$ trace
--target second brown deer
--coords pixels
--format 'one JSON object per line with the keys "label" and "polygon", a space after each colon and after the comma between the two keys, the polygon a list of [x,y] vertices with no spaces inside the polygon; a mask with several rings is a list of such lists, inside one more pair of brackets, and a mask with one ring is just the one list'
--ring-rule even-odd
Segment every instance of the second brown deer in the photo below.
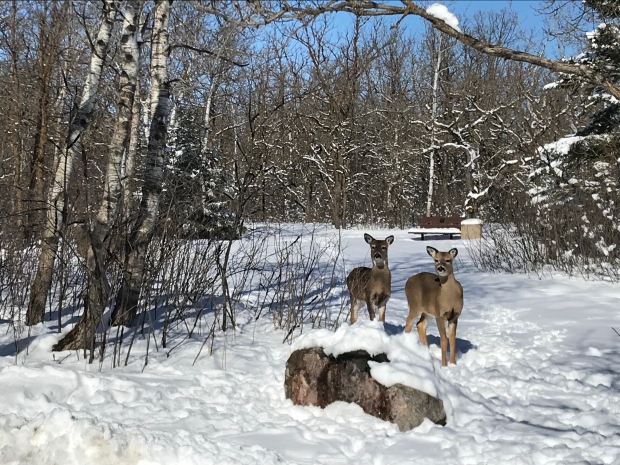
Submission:
{"label": "second brown deer", "polygon": [[[424,344],[428,345],[426,334],[427,320],[428,315],[435,317],[439,332],[443,367],[447,365],[447,349],[448,337],[450,344],[450,363],[456,364],[456,335],[457,323],[463,307],[463,292],[461,284],[455,279],[453,269],[453,261],[459,252],[454,248],[447,252],[440,252],[436,249],[429,246],[426,251],[434,260],[436,273],[423,272],[410,277],[407,281],[405,287],[409,313],[406,319],[405,332],[409,334],[415,320],[420,316],[419,320],[416,325],[420,341]],[[446,335],[446,321],[448,325],[448,335]]]}
{"label": "second brown deer", "polygon": [[347,277],[347,287],[350,295],[351,305],[351,325],[357,320],[357,312],[365,302],[371,320],[375,319],[375,308],[378,309],[380,321],[384,322],[386,306],[391,294],[391,274],[388,265],[388,247],[394,242],[394,236],[389,236],[382,240],[377,240],[368,234],[364,234],[364,239],[370,245],[373,268],[361,267],[354,268]]}

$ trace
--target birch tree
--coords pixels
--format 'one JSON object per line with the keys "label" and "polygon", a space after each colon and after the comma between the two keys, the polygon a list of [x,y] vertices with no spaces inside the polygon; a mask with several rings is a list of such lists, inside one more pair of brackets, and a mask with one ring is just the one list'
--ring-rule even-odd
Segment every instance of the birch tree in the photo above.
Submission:
{"label": "birch tree", "polygon": [[103,0],[102,18],[93,48],[87,78],[82,90],[82,95],[75,114],[70,124],[69,130],[60,159],[54,171],[54,176],[48,197],[46,217],[43,232],[37,272],[31,288],[29,304],[26,317],[26,325],[32,325],[40,323],[43,319],[46,303],[52,280],[52,276],[56,254],[63,230],[66,225],[66,206],[65,195],[73,169],[75,158],[81,153],[82,139],[84,134],[87,130],[95,108],[95,101],[113,27],[117,4],[116,0]]}
{"label": "birch tree", "polygon": [[144,279],[146,254],[157,220],[163,180],[163,167],[170,103],[170,94],[167,65],[168,53],[168,29],[170,9],[173,0],[156,0],[154,10],[154,19],[151,58],[150,114],[151,120],[142,194],[137,220],[126,245],[126,261],[124,266],[122,283],[116,298],[116,303],[112,316],[112,324],[130,326],[136,313],[142,284]]}
{"label": "birch tree", "polygon": [[90,241],[86,263],[88,275],[88,284],[84,310],[77,324],[59,343],[54,346],[53,350],[66,350],[84,348],[90,348],[91,362],[94,354],[94,337],[96,328],[101,324],[104,309],[110,295],[110,286],[107,280],[105,263],[108,246],[110,242],[110,229],[117,216],[122,190],[125,154],[129,149],[130,133],[136,131],[137,127],[132,127],[134,102],[139,67],[138,30],[141,7],[141,0],[127,0],[126,6],[123,12],[123,23],[121,39],[122,60],[119,81],[119,96],[116,121],[110,147],[103,196],[95,220],[89,233]]}
{"label": "birch tree", "polygon": [[426,216],[431,216],[431,209],[433,197],[433,191],[435,174],[434,170],[435,166],[435,153],[437,145],[437,121],[438,111],[439,89],[439,80],[442,67],[444,50],[442,49],[443,37],[441,33],[438,33],[435,51],[435,61],[433,69],[432,95],[430,128],[431,132],[431,144],[429,156],[429,180],[426,205]]}

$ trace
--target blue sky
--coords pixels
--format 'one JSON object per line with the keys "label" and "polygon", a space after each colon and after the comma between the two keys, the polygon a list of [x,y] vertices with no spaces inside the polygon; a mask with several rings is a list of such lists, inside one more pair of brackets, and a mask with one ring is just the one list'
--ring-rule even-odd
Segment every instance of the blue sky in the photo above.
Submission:
{"label": "blue sky", "polygon": [[547,39],[546,51],[545,55],[551,58],[561,58],[577,54],[579,52],[573,45],[565,44],[565,48],[562,53],[558,49],[557,43],[550,38],[548,34],[545,34],[545,16],[548,6],[547,2],[540,0],[514,0],[510,1],[492,0],[459,0],[445,1],[437,0],[438,3],[443,3],[458,17],[471,17],[477,12],[499,11],[504,8],[508,8],[516,12],[521,26],[525,31],[532,32],[540,38],[541,42]]}
{"label": "blue sky", "polygon": [[[478,12],[500,11],[504,8],[508,8],[516,12],[522,28],[528,32],[532,32],[541,39],[538,44],[543,43],[543,37],[550,41],[546,46],[546,55],[551,58],[558,58],[557,45],[544,34],[545,24],[545,17],[536,10],[544,9],[546,2],[539,0],[514,0],[510,1],[494,0],[434,0],[424,1],[420,0],[416,3],[423,7],[435,2],[443,4],[461,20],[472,17]],[[423,26],[423,19],[412,17],[402,21],[407,28],[414,31]],[[335,23],[337,27],[348,27],[353,19],[348,15],[335,17]],[[574,54],[575,50],[569,48],[565,52],[570,55]],[[383,0],[385,2],[396,1],[398,0]],[[523,50],[534,52],[533,50]]]}
{"label": "blue sky", "polygon": [[444,3],[452,11],[457,15],[462,12],[473,13],[477,11],[497,11],[503,8],[508,7],[517,12],[522,23],[531,22],[533,26],[540,25],[542,28],[542,22],[536,13],[535,9],[543,6],[543,2],[531,0],[503,1],[499,0],[461,0],[449,2],[437,2]]}
{"label": "blue sky", "polygon": [[[475,13],[480,12],[500,11],[505,8],[509,8],[517,13],[522,28],[527,31],[532,31],[536,34],[542,36],[544,29],[544,17],[537,11],[544,7],[545,2],[541,1],[525,0],[510,1],[492,0],[459,0],[455,1],[437,2],[445,4],[457,17],[472,17]],[[556,52],[554,46],[547,46],[547,53],[552,55]]]}
{"label": "blue sky", "polygon": [[541,1],[527,0],[508,1],[494,0],[459,0],[455,1],[438,2],[446,5],[457,17],[464,16],[472,16],[477,12],[482,12],[499,11],[505,8],[509,8],[517,13],[521,25],[526,29],[533,29],[542,32],[544,25],[543,17],[536,11],[544,7],[545,2]]}

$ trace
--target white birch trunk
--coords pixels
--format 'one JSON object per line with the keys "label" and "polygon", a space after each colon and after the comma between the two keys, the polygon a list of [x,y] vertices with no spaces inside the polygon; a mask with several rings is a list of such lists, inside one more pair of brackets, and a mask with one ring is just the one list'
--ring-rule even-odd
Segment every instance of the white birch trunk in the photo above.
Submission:
{"label": "white birch trunk", "polygon": [[[119,99],[117,107],[117,115],[110,147],[110,153],[107,166],[103,197],[90,234],[90,246],[87,254],[88,286],[84,312],[76,325],[59,343],[54,346],[54,350],[72,350],[92,347],[96,327],[101,323],[104,309],[110,293],[110,287],[107,280],[105,265],[107,248],[109,244],[109,233],[117,214],[122,191],[124,154],[128,149],[131,130],[133,102],[138,74],[139,52],[137,40],[140,0],[127,0],[125,9],[121,40],[122,59],[119,83]],[[91,362],[94,355],[91,349]]]}
{"label": "white birch trunk", "polygon": [[75,158],[81,151],[81,138],[87,129],[94,110],[95,101],[111,35],[116,11],[116,0],[104,0],[102,18],[91,57],[88,76],[82,91],[82,96],[75,115],[71,121],[65,147],[55,168],[54,178],[49,192],[46,217],[42,238],[39,262],[36,276],[31,289],[29,305],[26,318],[26,324],[31,325],[40,323],[43,319],[48,292],[51,286],[53,267],[62,229],[66,221],[66,214],[65,195]]}
{"label": "white birch trunk", "polygon": [[203,156],[203,161],[206,151],[208,150],[210,133],[211,115],[214,95],[217,85],[217,80],[214,74],[210,76],[211,80],[207,100],[205,106],[204,119],[203,123],[205,128],[202,141],[201,151]]}
{"label": "white birch trunk", "polygon": [[[139,137],[139,131],[141,107],[140,96],[140,82],[138,77],[136,82],[133,101],[132,112],[131,129],[128,149],[125,153],[122,166],[123,192],[123,198],[126,205],[131,196],[131,188],[134,179]],[[138,62],[140,59],[140,47],[138,43]]]}
{"label": "white birch trunk", "polygon": [[435,157],[436,135],[436,125],[438,101],[438,92],[439,78],[442,60],[442,34],[438,32],[437,58],[433,76],[431,120],[431,144],[429,171],[429,182],[427,198],[426,212],[426,216],[431,216],[431,209],[433,196],[434,180],[434,165]]}
{"label": "white birch trunk", "polygon": [[122,284],[117,297],[111,324],[131,326],[137,310],[141,286],[144,281],[145,261],[148,246],[154,230],[159,211],[159,203],[163,180],[163,161],[166,144],[166,137],[170,107],[169,86],[167,82],[168,28],[169,13],[172,0],[156,0],[154,11],[154,19],[151,67],[150,112],[152,116],[149,132],[149,138],[141,202],[137,222],[128,241],[125,267]]}

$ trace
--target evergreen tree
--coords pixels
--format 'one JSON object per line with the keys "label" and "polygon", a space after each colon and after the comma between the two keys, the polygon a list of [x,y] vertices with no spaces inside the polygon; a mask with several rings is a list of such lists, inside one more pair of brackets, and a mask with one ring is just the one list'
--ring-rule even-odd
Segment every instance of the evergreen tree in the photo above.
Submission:
{"label": "evergreen tree", "polygon": [[[618,216],[618,182],[620,178],[620,102],[602,87],[574,75],[561,75],[559,80],[546,87],[551,88],[559,87],[571,89],[575,94],[582,93],[587,97],[577,102],[575,113],[583,112],[588,114],[587,122],[571,136],[560,139],[539,149],[539,162],[529,176],[531,200],[539,206],[541,225],[546,226],[547,230],[560,229],[564,233],[555,235],[563,244],[554,244],[565,253],[573,253],[592,258],[611,264],[620,257],[615,245],[620,239]],[[607,81],[617,85],[620,80],[620,7],[615,1],[599,0],[585,0],[583,7],[597,17],[598,27],[585,34],[586,50],[568,61],[586,66],[604,75]]]}
{"label": "evergreen tree", "polygon": [[235,217],[227,208],[228,200],[235,198],[235,186],[232,180],[232,175],[224,168],[224,156],[217,147],[202,147],[202,117],[200,109],[192,107],[181,102],[176,102],[170,135],[166,175],[164,186],[164,204],[168,208],[163,214],[183,231],[184,237],[217,239],[235,237]]}

